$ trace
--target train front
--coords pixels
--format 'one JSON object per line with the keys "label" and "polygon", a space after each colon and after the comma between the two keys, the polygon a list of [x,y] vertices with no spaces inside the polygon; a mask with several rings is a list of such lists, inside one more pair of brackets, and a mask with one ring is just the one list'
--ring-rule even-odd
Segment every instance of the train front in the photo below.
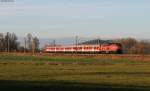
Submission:
{"label": "train front", "polygon": [[123,49],[121,44],[119,43],[112,43],[112,45],[111,43],[109,47],[112,53],[121,54],[123,53]]}

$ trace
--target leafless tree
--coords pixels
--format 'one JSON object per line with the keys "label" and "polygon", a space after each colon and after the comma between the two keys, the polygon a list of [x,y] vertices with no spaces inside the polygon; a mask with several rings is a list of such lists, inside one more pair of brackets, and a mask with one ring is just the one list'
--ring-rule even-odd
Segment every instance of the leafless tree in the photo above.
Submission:
{"label": "leafless tree", "polygon": [[28,51],[32,51],[32,34],[28,33],[30,34],[27,34],[27,47]]}
{"label": "leafless tree", "polygon": [[36,49],[34,49],[37,53],[39,50],[39,45],[40,43],[38,38],[36,37],[33,38],[34,48]]}

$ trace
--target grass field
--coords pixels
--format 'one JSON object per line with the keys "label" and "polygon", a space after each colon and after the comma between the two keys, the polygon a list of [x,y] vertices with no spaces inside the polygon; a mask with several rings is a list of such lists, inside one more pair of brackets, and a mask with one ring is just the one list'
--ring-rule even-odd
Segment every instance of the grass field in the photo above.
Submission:
{"label": "grass field", "polygon": [[32,56],[28,55],[6,54],[1,54],[0,57],[0,90],[3,91],[58,91],[96,91],[100,90],[105,91],[150,91],[150,62],[148,57],[146,61],[140,60],[134,60],[137,58],[131,58],[129,59],[125,57],[126,58],[117,58],[115,57],[107,58],[107,54],[105,57],[85,56],[87,57],[79,56],[54,56],[42,55]]}

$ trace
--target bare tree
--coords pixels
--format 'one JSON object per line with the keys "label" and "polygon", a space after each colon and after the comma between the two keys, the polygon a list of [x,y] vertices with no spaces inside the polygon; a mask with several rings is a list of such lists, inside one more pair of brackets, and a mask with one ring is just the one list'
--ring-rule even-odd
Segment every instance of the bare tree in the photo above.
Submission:
{"label": "bare tree", "polygon": [[131,51],[135,54],[150,54],[150,43],[147,41],[139,41],[141,42],[137,43],[138,44],[134,46],[134,50]]}
{"label": "bare tree", "polygon": [[10,51],[17,51],[18,48],[20,43],[17,41],[18,39],[15,33],[12,33],[9,39],[10,41],[9,46],[10,44]]}
{"label": "bare tree", "polygon": [[8,32],[7,31],[5,38],[5,47],[8,53],[10,50],[10,42],[11,34]]}
{"label": "bare tree", "polygon": [[122,44],[123,45],[123,49],[124,53],[129,54],[150,54],[150,42],[148,41],[139,41],[133,38],[125,38],[127,39],[123,39],[115,40],[118,42]]}
{"label": "bare tree", "polygon": [[131,53],[131,48],[135,46],[138,42],[136,39],[132,38],[125,38],[123,39],[119,39],[115,41],[121,43],[123,47],[124,53]]}
{"label": "bare tree", "polygon": [[16,33],[11,33],[7,32],[5,36],[3,33],[0,33],[0,43],[1,41],[0,46],[0,50],[1,52],[6,51],[8,52],[17,51],[20,43],[17,41],[18,39],[16,35],[14,34]]}
{"label": "bare tree", "polygon": [[40,43],[38,38],[36,37],[34,37],[33,40],[35,51],[38,52],[39,50],[39,45]]}
{"label": "bare tree", "polygon": [[30,51],[32,51],[32,34],[28,33],[30,34],[27,34],[27,49]]}
{"label": "bare tree", "polygon": [[4,34],[2,33],[0,33],[0,50],[1,52],[4,51]]}

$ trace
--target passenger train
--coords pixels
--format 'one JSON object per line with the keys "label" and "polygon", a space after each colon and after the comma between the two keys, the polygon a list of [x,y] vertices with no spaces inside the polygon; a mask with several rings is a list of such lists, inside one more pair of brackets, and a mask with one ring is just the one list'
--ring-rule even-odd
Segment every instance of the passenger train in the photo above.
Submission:
{"label": "passenger train", "polygon": [[106,44],[100,44],[90,45],[92,44],[88,45],[83,44],[77,45],[71,45],[61,46],[63,45],[48,46],[45,47],[44,52],[49,53],[89,53],[93,54],[91,53],[107,54],[122,54],[122,45],[119,43],[108,43]]}

